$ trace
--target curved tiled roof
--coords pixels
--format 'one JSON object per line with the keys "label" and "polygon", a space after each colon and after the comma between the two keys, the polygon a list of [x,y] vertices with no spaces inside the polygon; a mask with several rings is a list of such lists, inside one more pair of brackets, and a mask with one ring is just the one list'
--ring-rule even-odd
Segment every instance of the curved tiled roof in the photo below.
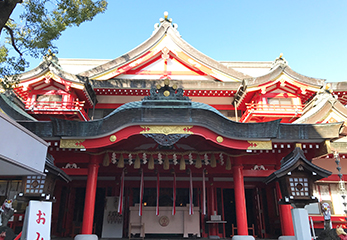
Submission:
{"label": "curved tiled roof", "polygon": [[60,178],[66,182],[69,182],[73,180],[62,170],[54,165],[54,159],[52,155],[48,153],[47,154],[45,163],[45,167],[48,168],[51,173]]}
{"label": "curved tiled roof", "polygon": [[162,102],[163,106],[150,107],[141,105],[144,102],[134,102],[125,104],[104,118],[98,120],[86,122],[81,122],[58,119],[52,119],[52,122],[21,122],[21,124],[42,137],[76,137],[91,138],[100,137],[117,131],[128,126],[145,124],[154,125],[172,124],[177,125],[191,125],[202,126],[222,135],[228,137],[235,139],[267,139],[276,138],[279,126],[279,120],[262,123],[242,123],[231,121],[225,117],[215,109],[203,103],[193,103],[190,105],[177,105],[178,101],[171,101],[176,105],[168,106],[168,102]]}
{"label": "curved tiled roof", "polygon": [[280,124],[280,119],[275,121],[256,123],[242,123],[231,121],[214,108],[206,104],[197,102],[193,102],[187,97],[183,95],[183,89],[169,86],[169,81],[164,81],[165,85],[158,89],[154,87],[150,90],[150,95],[139,101],[127,103],[123,105],[104,118],[93,121],[83,122],[71,121],[59,119],[54,119],[50,122],[23,122],[22,125],[41,137],[71,137],[94,138],[102,137],[116,132],[129,126],[144,125],[191,125],[204,127],[218,134],[232,139],[247,140],[258,139],[256,140],[282,139],[289,141],[321,141],[327,138],[335,138],[339,136],[342,123],[312,125],[308,124]]}
{"label": "curved tiled roof", "polygon": [[0,111],[2,111],[7,115],[14,119],[15,120],[25,120],[36,121],[36,119],[31,116],[27,113],[21,108],[14,103],[10,98],[15,96],[13,96],[9,97],[4,94],[0,94]]}
{"label": "curved tiled roof", "polygon": [[66,80],[72,81],[72,82],[84,84],[88,79],[85,77],[73,74],[68,73],[62,70],[61,68],[58,64],[51,61],[43,61],[35,68],[19,75],[18,78],[19,81],[23,81],[28,79],[32,79],[36,77],[40,76],[50,71],[51,72],[62,78]]}
{"label": "curved tiled roof", "polygon": [[[126,88],[133,89],[149,89],[163,83],[163,79],[146,79],[145,77],[142,79],[120,79],[116,78],[108,80],[89,80],[94,89],[96,88],[111,89],[128,89]],[[198,89],[207,90],[232,90],[236,91],[242,83],[240,82],[223,82],[212,80],[191,80],[187,81],[181,80],[171,80],[171,82],[175,84],[179,87],[186,89],[185,90],[189,89],[200,90]]]}
{"label": "curved tiled roof", "polygon": [[96,95],[90,83],[88,78],[78,75],[68,73],[62,70],[59,64],[53,61],[42,61],[39,66],[30,71],[18,75],[18,80],[19,82],[23,82],[27,80],[31,80],[36,78],[42,76],[47,73],[50,72],[62,79],[77,84],[77,86],[83,86],[83,90],[86,94],[86,96],[88,100],[91,104],[92,105],[96,103]]}
{"label": "curved tiled roof", "polygon": [[236,103],[237,107],[242,102],[247,94],[253,90],[245,91],[248,89],[254,87],[257,89],[260,85],[271,84],[271,82],[275,80],[283,73],[287,74],[290,77],[299,82],[307,85],[313,87],[314,91],[318,91],[324,84],[326,80],[322,79],[314,78],[305,76],[294,71],[286,64],[281,64],[275,65],[271,71],[267,74],[258,77],[245,79],[242,81],[242,85],[239,89],[235,95],[235,99],[233,103],[234,104]]}
{"label": "curved tiled roof", "polygon": [[347,91],[347,81],[342,81],[344,82],[332,82],[330,83],[331,87],[334,91]]}
{"label": "curved tiled roof", "polygon": [[346,119],[347,119],[347,108],[343,106],[344,105],[330,93],[323,91],[325,92],[318,93],[305,108],[302,116],[298,119],[293,122],[294,123],[314,123],[321,122],[326,116],[330,111],[334,110]]}
{"label": "curved tiled roof", "polygon": [[111,61],[106,63],[87,71],[80,73],[80,75],[92,78],[99,75],[106,71],[114,69],[126,64],[134,60],[147,52],[151,48],[155,45],[166,35],[170,37],[183,51],[191,57],[204,64],[222,72],[223,73],[233,77],[240,80],[250,77],[246,74],[242,73],[230,68],[198,51],[186,42],[181,38],[177,31],[169,21],[163,21],[151,37],[137,47],[125,54]]}
{"label": "curved tiled roof", "polygon": [[304,153],[302,149],[301,149],[297,147],[295,149],[281,160],[281,168],[278,170],[274,172],[264,180],[265,183],[269,183],[275,180],[284,176],[289,172],[296,169],[298,166],[298,164],[304,164],[304,168],[312,172],[316,172],[316,175],[312,175],[311,178],[315,181],[319,179],[327,177],[333,174],[329,171],[318,166],[307,160]]}
{"label": "curved tiled roof", "polygon": [[209,66],[229,75],[241,80],[245,78],[249,78],[250,76],[244,73],[235,70],[226,66],[218,61],[215,60],[202,53],[193,47],[185,41],[179,36],[176,33],[172,28],[169,28],[168,32],[167,33],[175,43],[191,56],[195,58],[199,61],[204,63]]}
{"label": "curved tiled roof", "polygon": [[298,73],[293,70],[287,65],[283,66],[279,65],[276,67],[267,74],[259,77],[245,79],[246,83],[249,87],[253,86],[257,86],[261,84],[269,82],[277,78],[280,74],[285,73],[292,77],[294,79],[300,82],[311,85],[315,86],[320,87],[324,84],[325,80],[323,79],[308,77],[299,73]]}
{"label": "curved tiled roof", "polygon": [[[213,107],[207,104],[199,102],[191,102],[191,108],[194,109],[201,109],[210,111],[223,117],[227,119],[225,116],[216,109]],[[124,104],[116,109],[107,116],[106,117],[117,113],[121,111],[126,110],[143,107],[142,106],[142,101],[134,101],[136,102],[131,102]]]}
{"label": "curved tiled roof", "polygon": [[105,136],[118,131],[128,126],[141,125],[188,125],[201,126],[207,128],[216,133],[232,139],[247,140],[262,140],[285,141],[290,142],[301,141],[320,142],[326,139],[338,137],[343,123],[319,124],[281,124],[279,120],[269,122],[255,123],[241,123],[232,121],[226,118],[216,110],[206,104],[196,103],[189,105],[173,105],[169,106],[167,102],[161,102],[155,107],[142,106],[142,102],[132,102],[122,106],[106,117],[98,120],[86,122],[81,122],[56,119],[52,119],[52,122],[18,122],[39,136],[44,138],[61,137],[94,138]]}

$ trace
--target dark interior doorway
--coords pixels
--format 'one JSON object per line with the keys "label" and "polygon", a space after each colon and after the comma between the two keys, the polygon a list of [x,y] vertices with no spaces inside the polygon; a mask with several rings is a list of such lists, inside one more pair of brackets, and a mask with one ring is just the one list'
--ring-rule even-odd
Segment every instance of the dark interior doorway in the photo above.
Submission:
{"label": "dark interior doorway", "polygon": [[[245,189],[246,208],[247,214],[247,224],[248,228],[252,227],[253,224],[255,231],[256,232],[257,232],[256,225],[257,227],[256,220],[256,213],[255,204],[256,204],[254,199],[255,189]],[[249,234],[251,235],[254,233],[249,230]]]}
{"label": "dark interior doorway", "polygon": [[99,238],[100,240],[102,233],[102,228],[104,213],[105,204],[106,192],[106,188],[97,188],[96,195],[95,204],[94,221],[95,229],[95,233]]}
{"label": "dark interior doorway", "polygon": [[[224,220],[228,222],[225,225],[225,236],[229,238],[232,234],[232,223],[237,228],[236,215],[235,200],[234,189],[223,189],[224,214]],[[255,204],[253,199],[254,189],[245,189],[246,208],[247,214],[247,221],[248,227],[252,226],[253,223],[255,227],[256,225]],[[237,233],[236,231],[235,234]]]}
{"label": "dark interior doorway", "polygon": [[231,229],[232,224],[236,225],[236,213],[235,204],[234,189],[223,189],[223,193],[224,211],[224,220],[228,222],[225,225],[225,237],[229,238],[232,233],[232,227]]}
{"label": "dark interior doorway", "polygon": [[[96,192],[95,207],[94,215],[93,232],[94,233],[100,238],[101,238],[103,220],[104,210],[106,192],[106,188],[97,188]],[[74,209],[73,224],[82,226],[81,225],[83,221],[84,205],[86,188],[76,188],[76,195]]]}

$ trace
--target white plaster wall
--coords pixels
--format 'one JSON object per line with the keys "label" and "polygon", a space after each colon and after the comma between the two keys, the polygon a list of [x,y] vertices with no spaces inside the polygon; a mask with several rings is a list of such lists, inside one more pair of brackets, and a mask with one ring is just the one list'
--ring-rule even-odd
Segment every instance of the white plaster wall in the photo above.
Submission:
{"label": "white plaster wall", "polygon": [[338,184],[329,184],[330,186],[331,195],[333,204],[334,212],[335,215],[342,215],[343,213],[343,208],[341,195],[338,186]]}

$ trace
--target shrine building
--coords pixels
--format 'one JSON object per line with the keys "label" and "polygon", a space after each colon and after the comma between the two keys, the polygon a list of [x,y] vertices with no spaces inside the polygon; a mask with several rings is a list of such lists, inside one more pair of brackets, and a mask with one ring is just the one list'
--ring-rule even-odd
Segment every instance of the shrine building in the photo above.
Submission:
{"label": "shrine building", "polygon": [[[278,204],[282,198],[279,184],[273,182],[266,184],[265,179],[281,168],[281,160],[295,153],[306,159],[306,165],[315,164],[325,177],[314,183],[313,196],[309,196],[306,178],[292,177],[291,199],[309,197],[317,201],[306,206],[317,234],[322,229],[324,221],[320,205],[325,202],[330,203],[333,227],[346,223],[347,205],[344,177],[347,172],[347,147],[345,123],[347,119],[347,82],[330,83],[324,79],[309,77],[295,71],[282,55],[270,62],[219,62],[203,54],[183,40],[176,25],[166,15],[156,26],[149,39],[125,54],[113,60],[58,59],[54,54],[48,54],[39,66],[20,75],[14,90],[3,92],[0,96],[0,111],[48,143],[48,154],[68,181],[59,181],[55,183],[52,219],[52,234],[61,237],[73,237],[77,234],[96,234],[99,238],[156,237],[178,237],[229,238],[235,235],[251,235],[260,239],[294,235],[290,204]],[[22,182],[22,177],[2,177],[0,184],[9,184],[13,181]],[[12,189],[11,194],[21,193],[21,188]],[[24,208],[19,208],[18,215],[24,214]],[[10,191],[5,192],[0,196],[5,199]],[[23,182],[24,187],[37,188]],[[22,226],[17,223],[13,228]]]}

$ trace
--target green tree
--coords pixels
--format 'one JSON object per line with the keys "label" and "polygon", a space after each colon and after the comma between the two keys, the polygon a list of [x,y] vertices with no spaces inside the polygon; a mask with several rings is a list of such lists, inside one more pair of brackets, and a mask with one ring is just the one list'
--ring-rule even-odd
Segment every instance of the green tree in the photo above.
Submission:
{"label": "green tree", "polygon": [[[77,26],[86,21],[91,21],[98,13],[102,13],[106,10],[107,4],[106,0],[0,0],[0,86],[6,89],[11,87],[12,84],[8,77],[24,71],[28,64],[24,57],[28,56],[38,58],[44,56],[50,48],[53,52],[57,52],[57,48],[54,45],[54,40],[57,40],[65,29],[72,26]],[[20,21],[16,22],[10,17],[16,7],[21,7],[23,10],[19,17]]]}

